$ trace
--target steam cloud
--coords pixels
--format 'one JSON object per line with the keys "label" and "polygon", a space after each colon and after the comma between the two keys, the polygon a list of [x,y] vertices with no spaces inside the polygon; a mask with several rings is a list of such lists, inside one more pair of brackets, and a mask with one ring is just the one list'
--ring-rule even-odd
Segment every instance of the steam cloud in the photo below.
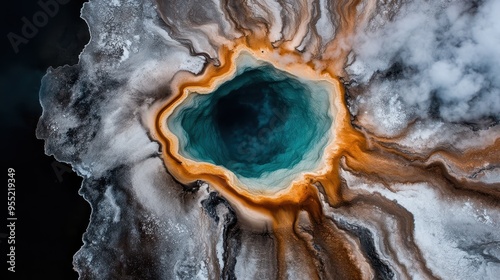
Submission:
{"label": "steam cloud", "polygon": [[[406,128],[408,123],[416,119],[437,119],[446,122],[474,124],[483,127],[498,123],[500,108],[500,83],[496,76],[499,72],[500,52],[497,47],[500,39],[500,23],[496,18],[500,5],[497,1],[434,1],[424,3],[413,2],[404,5],[392,21],[381,23],[374,21],[364,30],[356,35],[354,46],[355,60],[346,70],[358,85],[367,89],[353,102],[360,117],[365,117],[371,122],[383,125],[374,129],[381,134],[393,134]],[[371,106],[374,102],[378,106]]]}

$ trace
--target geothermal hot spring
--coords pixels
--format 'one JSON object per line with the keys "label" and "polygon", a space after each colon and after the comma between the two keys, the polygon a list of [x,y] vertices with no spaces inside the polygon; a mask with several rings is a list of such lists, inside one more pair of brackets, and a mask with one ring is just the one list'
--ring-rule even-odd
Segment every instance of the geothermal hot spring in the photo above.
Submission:
{"label": "geothermal hot spring", "polygon": [[45,141],[45,152],[70,165],[84,179],[79,193],[93,208],[81,250],[74,254],[73,264],[82,279],[496,279],[500,272],[500,20],[500,2],[492,0],[478,1],[332,1],[328,0],[294,1],[105,1],[91,0],[81,8],[92,37],[75,65],[49,69],[42,81],[39,100],[44,110],[35,133]]}
{"label": "geothermal hot spring", "polygon": [[[333,120],[336,109],[334,102],[335,87],[326,80],[307,80],[276,68],[271,64],[256,60],[248,52],[238,56],[232,75],[211,91],[199,93],[194,89],[185,88],[185,99],[170,106],[177,105],[169,115],[167,109],[163,114],[168,115],[165,130],[171,131],[169,138],[177,137],[175,146],[179,155],[190,160],[194,164],[192,173],[207,168],[207,172],[224,174],[230,172],[233,179],[230,185],[258,193],[274,193],[289,186],[291,182],[305,172],[318,169],[327,143],[333,141]],[[195,162],[211,163],[200,167]]]}

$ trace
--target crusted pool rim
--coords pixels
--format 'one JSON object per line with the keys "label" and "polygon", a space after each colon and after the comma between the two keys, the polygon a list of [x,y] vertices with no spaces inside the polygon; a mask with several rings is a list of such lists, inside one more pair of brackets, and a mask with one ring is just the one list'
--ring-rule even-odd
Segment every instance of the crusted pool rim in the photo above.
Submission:
{"label": "crusted pool rim", "polygon": [[[257,216],[268,220],[274,216],[277,210],[285,205],[296,207],[313,198],[314,204],[319,203],[318,185],[324,194],[330,197],[335,202],[340,182],[338,172],[341,151],[352,144],[352,135],[359,138],[359,134],[353,130],[350,124],[350,116],[347,110],[344,98],[343,86],[335,76],[324,70],[315,70],[313,63],[307,62],[298,54],[264,46],[250,48],[245,44],[241,44],[234,48],[221,50],[220,66],[207,65],[203,73],[197,77],[187,73],[181,73],[172,81],[171,88],[173,93],[169,99],[163,101],[157,107],[153,126],[151,130],[152,137],[160,142],[162,147],[162,157],[166,168],[180,183],[187,184],[200,180],[207,182],[230,202],[238,212],[252,212],[252,221]],[[221,166],[217,166],[210,163],[196,161],[183,157],[179,152],[179,140],[174,133],[169,130],[167,123],[168,118],[190,93],[208,94],[212,92],[222,84],[235,76],[238,68],[238,59],[243,56],[251,56],[257,61],[268,63],[277,69],[309,81],[320,81],[329,84],[330,111],[333,119],[332,126],[328,131],[328,140],[318,165],[316,169],[298,174],[284,187],[257,191],[250,188],[229,170]],[[345,135],[351,135],[345,139]]]}

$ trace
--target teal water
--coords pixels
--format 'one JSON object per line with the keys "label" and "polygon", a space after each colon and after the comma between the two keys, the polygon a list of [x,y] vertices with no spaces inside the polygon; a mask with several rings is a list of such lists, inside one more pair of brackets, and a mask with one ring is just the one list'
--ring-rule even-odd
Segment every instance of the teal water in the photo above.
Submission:
{"label": "teal water", "polygon": [[332,121],[327,90],[319,84],[302,80],[269,64],[260,63],[255,65],[240,68],[233,79],[225,82],[210,94],[192,94],[178,106],[168,120],[169,129],[179,138],[181,155],[187,158],[223,166],[241,179],[257,180],[259,186],[273,188],[277,182],[287,179],[295,173],[313,169],[318,163],[328,140],[328,134]]}

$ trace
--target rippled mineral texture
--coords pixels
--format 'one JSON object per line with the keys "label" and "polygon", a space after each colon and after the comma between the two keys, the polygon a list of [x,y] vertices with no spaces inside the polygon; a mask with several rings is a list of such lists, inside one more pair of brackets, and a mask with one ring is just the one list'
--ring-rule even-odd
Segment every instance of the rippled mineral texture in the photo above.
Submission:
{"label": "rippled mineral texture", "polygon": [[36,135],[45,141],[46,152],[69,164],[84,178],[80,193],[93,207],[83,246],[74,256],[74,266],[82,279],[496,279],[500,273],[500,125],[500,2],[495,0],[473,1],[374,1],[292,0],[278,1],[185,1],[91,0],[81,9],[92,38],[81,54],[77,65],[48,69],[39,95],[43,109]]}

